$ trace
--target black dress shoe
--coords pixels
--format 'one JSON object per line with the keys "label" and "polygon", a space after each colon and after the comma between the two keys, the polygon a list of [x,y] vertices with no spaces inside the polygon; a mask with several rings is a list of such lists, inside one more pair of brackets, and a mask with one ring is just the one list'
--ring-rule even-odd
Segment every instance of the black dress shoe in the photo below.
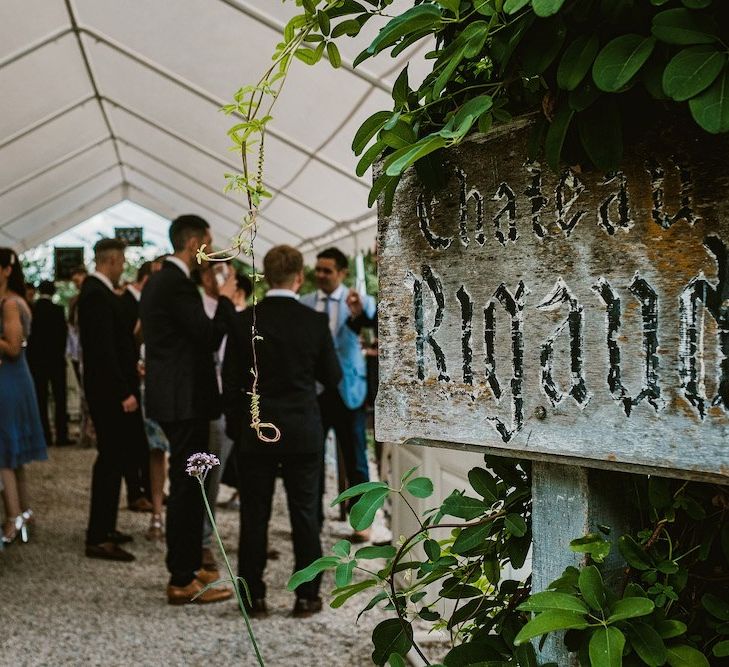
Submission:
{"label": "black dress shoe", "polygon": [[250,618],[264,618],[268,616],[268,612],[265,598],[252,599],[252,605],[248,604],[247,600],[244,601],[244,605]]}
{"label": "black dress shoe", "polygon": [[322,608],[322,599],[319,597],[313,599],[297,598],[296,602],[293,609],[292,616],[298,618],[304,618],[312,616],[314,614],[321,612]]}
{"label": "black dress shoe", "polygon": [[131,535],[125,534],[117,530],[114,530],[107,535],[107,541],[112,543],[118,545],[129,543],[133,541],[133,537]]}
{"label": "black dress shoe", "polygon": [[131,562],[135,560],[135,556],[112,542],[106,542],[95,545],[86,544],[85,557],[123,562]]}

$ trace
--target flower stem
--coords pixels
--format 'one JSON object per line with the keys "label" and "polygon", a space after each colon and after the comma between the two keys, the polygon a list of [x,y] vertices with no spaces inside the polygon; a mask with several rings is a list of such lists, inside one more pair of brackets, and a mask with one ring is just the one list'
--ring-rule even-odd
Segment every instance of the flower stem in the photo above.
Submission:
{"label": "flower stem", "polygon": [[198,479],[207,514],[209,519],[227,570],[234,587],[236,598],[247,629],[248,634],[254,649],[258,663],[261,667],[265,667],[265,665],[255,638],[248,614],[240,591],[240,585],[238,579],[234,574],[220,535],[218,528],[205,491],[203,477],[199,475]]}

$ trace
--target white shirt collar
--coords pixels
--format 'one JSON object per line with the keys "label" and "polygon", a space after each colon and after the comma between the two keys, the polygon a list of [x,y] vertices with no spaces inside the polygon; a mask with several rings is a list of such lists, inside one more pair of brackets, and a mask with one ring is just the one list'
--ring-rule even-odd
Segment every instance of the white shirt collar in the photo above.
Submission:
{"label": "white shirt collar", "polygon": [[188,265],[180,259],[173,255],[165,257],[165,261],[171,262],[183,271],[187,278],[190,278],[190,269]]}
{"label": "white shirt collar", "polygon": [[298,300],[300,296],[292,290],[288,289],[276,288],[267,290],[266,297],[285,297],[292,298]]}
{"label": "white shirt collar", "polygon": [[331,294],[327,295],[323,290],[319,289],[317,291],[317,296],[318,300],[323,300],[328,297],[334,301],[339,302],[342,298],[343,293],[346,289],[344,284],[340,284]]}
{"label": "white shirt collar", "polygon": [[40,294],[37,298],[37,300],[47,300],[52,301],[52,297],[49,295],[44,294]]}
{"label": "white shirt collar", "polygon": [[99,280],[110,290],[114,293],[114,286],[110,279],[104,274],[97,271],[95,271],[90,274]]}
{"label": "white shirt collar", "polygon": [[141,291],[137,289],[137,288],[130,284],[128,286],[127,284],[127,289],[133,296],[138,303],[141,299]]}

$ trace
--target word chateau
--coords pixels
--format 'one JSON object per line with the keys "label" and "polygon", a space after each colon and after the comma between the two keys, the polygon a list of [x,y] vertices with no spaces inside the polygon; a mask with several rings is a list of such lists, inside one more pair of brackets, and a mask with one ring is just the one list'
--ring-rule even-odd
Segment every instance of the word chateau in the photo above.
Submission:
{"label": "word chateau", "polygon": [[[713,405],[729,413],[729,250],[719,234],[704,231],[699,237],[694,225],[700,218],[693,213],[691,170],[674,161],[676,187],[674,213],[667,213],[664,192],[665,170],[656,164],[646,165],[646,186],[650,186],[651,224],[665,229],[682,220],[689,240],[703,246],[716,263],[718,281],[708,281],[699,267],[687,283],[676,284],[678,321],[665,322],[666,304],[659,310],[659,299],[665,292],[665,281],[652,285],[640,271],[631,271],[627,280],[619,257],[597,272],[588,287],[603,314],[604,328],[599,349],[585,344],[585,306],[570,287],[568,273],[555,271],[549,284],[553,286],[528,306],[526,296],[534,291],[521,279],[513,285],[502,281],[492,293],[483,285],[465,285],[454,275],[460,263],[452,261],[441,272],[439,257],[456,240],[433,232],[431,220],[436,199],[427,203],[422,193],[415,198],[419,232],[432,250],[405,260],[420,269],[408,273],[415,338],[415,372],[419,381],[437,377],[443,387],[462,382],[468,386],[486,386],[498,404],[508,395],[511,411],[511,425],[494,416],[487,417],[506,443],[521,429],[525,418],[525,396],[532,388],[524,387],[525,348],[533,348],[539,359],[539,391],[553,407],[569,401],[584,409],[593,397],[594,387],[588,387],[584,370],[591,354],[606,357],[604,383],[611,398],[628,419],[636,406],[646,402],[657,414],[668,406],[665,383],[676,384],[679,395],[703,421]],[[585,205],[578,205],[579,196],[588,189],[570,169],[558,176],[553,191],[553,208],[560,235],[569,236],[590,208],[597,213],[598,227],[609,236],[634,226],[626,177],[620,172],[597,180]],[[520,190],[529,200],[529,216],[517,217],[515,189],[502,182],[491,199],[501,206],[492,218],[494,237],[503,247],[518,240],[517,223],[529,224],[534,234],[525,239],[526,245],[537,244],[550,233],[543,218],[549,199],[543,193],[542,173],[535,165],[526,165],[528,183]],[[484,246],[484,198],[477,188],[468,187],[465,172],[456,168],[459,191],[459,238],[462,248],[469,247],[469,209],[475,210],[475,242]],[[638,301],[641,327],[641,357],[628,359],[621,352],[621,320],[632,304],[623,304],[622,299]],[[553,329],[548,319],[536,323],[533,331],[524,331],[526,308],[540,312],[564,309],[567,314]],[[478,375],[474,368],[474,320],[483,317],[482,361]],[[622,380],[628,366],[639,369],[643,385],[631,392]],[[717,354],[706,356],[707,314],[715,323]],[[487,265],[488,276],[515,273],[505,260],[496,259]],[[510,332],[510,349],[497,350],[497,319]],[[707,389],[706,374],[716,366],[716,380],[709,383],[716,391]],[[561,337],[568,352],[563,358],[554,353]],[[666,349],[678,348],[675,359],[666,360]],[[562,387],[555,377],[570,377]],[[455,341],[455,330],[460,330],[460,346]],[[568,364],[568,369],[554,368],[558,363]],[[522,275],[532,273],[518,265]],[[598,191],[597,186],[607,186],[609,191]]]}

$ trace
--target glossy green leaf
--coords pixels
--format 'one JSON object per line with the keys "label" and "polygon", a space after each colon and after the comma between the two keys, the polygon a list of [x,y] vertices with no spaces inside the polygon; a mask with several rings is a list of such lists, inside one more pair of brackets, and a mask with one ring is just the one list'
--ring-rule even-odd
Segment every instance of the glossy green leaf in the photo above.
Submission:
{"label": "glossy green leaf", "polygon": [[330,62],[334,68],[339,68],[341,65],[341,56],[339,50],[337,46],[334,42],[330,41],[326,43],[327,56]]}
{"label": "glossy green leaf", "polygon": [[407,64],[398,76],[393,86],[392,93],[392,97],[397,108],[406,106],[409,92],[408,68]]}
{"label": "glossy green leaf", "polygon": [[633,622],[628,628],[628,634],[631,644],[635,651],[644,663],[651,667],[660,667],[665,664],[667,653],[665,645],[661,637],[652,626],[644,622]]}
{"label": "glossy green leaf", "polygon": [[436,0],[437,4],[446,9],[457,15],[460,4],[460,0]]}
{"label": "glossy green leaf", "polygon": [[655,629],[663,639],[668,639],[680,636],[686,632],[687,628],[685,623],[675,620],[664,620],[656,623]]}
{"label": "glossy green leaf", "polygon": [[423,546],[426,554],[431,561],[437,561],[440,557],[441,553],[441,549],[439,543],[435,540],[429,539],[425,541]]}
{"label": "glossy green leaf", "polygon": [[332,501],[331,505],[332,507],[347,499],[358,496],[375,489],[388,489],[387,483],[376,481],[372,481],[359,484],[349,488],[340,494]]}
{"label": "glossy green leaf", "polygon": [[335,583],[338,588],[344,587],[350,584],[351,582],[353,572],[357,561],[351,560],[337,566],[335,570]]}
{"label": "glossy green leaf", "polygon": [[583,614],[576,612],[561,610],[548,610],[539,614],[525,625],[519,632],[514,641],[516,647],[531,639],[553,631],[573,629],[583,629],[588,627],[588,622]]}
{"label": "glossy green leaf", "polygon": [[403,657],[396,653],[392,653],[388,659],[388,663],[390,667],[406,667],[407,663]]}
{"label": "glossy green leaf", "polygon": [[528,38],[524,40],[524,45],[522,55],[522,63],[525,73],[534,75],[543,73],[552,63],[558,54],[564,42],[566,35],[566,25],[560,15],[546,20],[537,22],[528,34]]}
{"label": "glossy green leaf", "polygon": [[615,38],[606,44],[601,50],[593,63],[592,72],[593,78],[598,88],[606,92],[617,92],[627,85],[649,58],[655,46],[655,38],[634,34],[627,34]]}
{"label": "glossy green leaf", "polygon": [[351,36],[355,36],[361,31],[361,23],[355,19],[348,19],[337,24],[331,31],[331,38],[337,38],[345,35]]}
{"label": "glossy green leaf", "polygon": [[381,558],[390,559],[395,557],[397,550],[393,545],[373,545],[371,546],[366,546],[359,549],[355,552],[355,559],[372,559]]}
{"label": "glossy green leaf", "polygon": [[523,537],[527,531],[527,526],[526,522],[522,516],[512,512],[505,517],[504,522],[505,527],[510,533],[516,537]]}
{"label": "glossy green leaf", "polygon": [[471,469],[468,473],[468,480],[472,487],[479,495],[483,497],[486,502],[493,503],[498,500],[497,485],[497,481],[490,472],[483,468],[476,467]]}
{"label": "glossy green leaf", "polygon": [[350,511],[350,524],[355,531],[363,530],[371,526],[377,512],[383,505],[385,499],[389,493],[389,489],[385,485],[385,488],[374,488],[366,492],[352,507]]}
{"label": "glossy green leaf", "polygon": [[547,17],[556,14],[561,8],[565,1],[566,0],[532,0],[532,6],[536,15],[540,17]]}
{"label": "glossy green leaf", "polygon": [[613,623],[622,620],[644,616],[652,613],[655,607],[653,601],[647,598],[635,597],[631,597],[618,600],[612,607],[606,622]]}
{"label": "glossy green leaf", "polygon": [[694,120],[704,129],[713,134],[729,132],[729,67],[726,67],[709,88],[689,101],[689,107]]}
{"label": "glossy green leaf", "polygon": [[705,593],[701,599],[701,603],[705,610],[718,619],[722,621],[729,621],[729,602],[711,593]]}
{"label": "glossy green leaf", "polygon": [[430,4],[422,4],[411,8],[393,18],[382,28],[377,36],[366,50],[355,59],[355,66],[367,58],[394,44],[407,33],[422,29],[434,28],[441,18],[441,11],[437,6]]}
{"label": "glossy green leaf", "polygon": [[413,636],[412,626],[408,622],[403,622],[399,619],[388,619],[378,624],[374,629],[372,635],[372,641],[374,646],[374,650],[372,654],[372,661],[377,665],[384,665],[392,653],[396,653],[402,655],[406,655],[412,646]]}
{"label": "glossy green leaf", "polygon": [[364,153],[358,162],[355,170],[357,175],[361,177],[365,174],[372,164],[373,164],[386,148],[386,144],[381,141],[377,141],[370,146]]}
{"label": "glossy green leaf", "polygon": [[457,554],[463,554],[475,548],[482,546],[488,537],[490,531],[490,527],[487,523],[482,525],[474,526],[461,530],[452,547],[452,551]]}
{"label": "glossy green leaf", "polygon": [[393,112],[387,111],[378,111],[373,114],[364,121],[359,128],[356,133],[352,143],[352,150],[357,156],[361,153],[375,134],[380,131],[390,118]]}
{"label": "glossy green leaf", "polygon": [[397,151],[387,158],[384,163],[386,176],[398,176],[418,160],[427,155],[447,145],[447,141],[442,137],[432,135],[418,141],[415,145],[403,147],[402,151]]}
{"label": "glossy green leaf", "polygon": [[331,607],[336,609],[342,606],[346,600],[363,591],[379,583],[377,579],[366,579],[366,580],[340,588],[336,588],[332,593],[333,599],[330,604]]}
{"label": "glossy green leaf", "polygon": [[555,591],[543,591],[532,595],[523,603],[517,607],[519,610],[537,612],[544,611],[550,609],[557,609],[587,614],[589,609],[577,596]]}
{"label": "glossy green leaf", "polygon": [[429,478],[423,477],[419,477],[408,481],[405,485],[405,490],[409,492],[412,495],[418,498],[427,498],[431,496],[434,490],[433,483]]}
{"label": "glossy green leaf", "polygon": [[606,556],[610,554],[611,548],[610,543],[606,541],[602,535],[598,533],[590,533],[581,538],[570,541],[570,549],[577,553],[588,553],[594,561],[599,563],[603,562]]}
{"label": "glossy green leaf", "polygon": [[667,664],[671,667],[710,667],[710,664],[705,656],[698,650],[688,645],[680,645],[667,647]]}
{"label": "glossy green leaf", "polygon": [[539,667],[540,664],[537,658],[535,647],[530,643],[525,643],[515,648],[514,655],[518,667]]}
{"label": "glossy green leaf", "polygon": [[561,153],[567,132],[575,112],[568,105],[562,105],[555,115],[547,130],[545,141],[545,155],[548,165],[555,171],[558,169],[561,157]]}
{"label": "glossy green leaf", "polygon": [[708,17],[689,10],[685,8],[676,8],[662,11],[653,18],[652,33],[657,39],[670,44],[683,45],[706,44],[717,41],[716,33],[717,27],[713,20]]}
{"label": "glossy green leaf", "polygon": [[326,556],[318,559],[305,568],[294,573],[287,584],[287,589],[291,591],[295,590],[300,584],[311,581],[320,573],[328,569],[332,569],[339,565],[340,561],[339,557],[333,556]]}
{"label": "glossy green leaf", "polygon": [[621,631],[615,627],[601,627],[594,631],[589,642],[589,651],[590,663],[592,667],[622,667],[622,655],[625,643],[625,637]]}
{"label": "glossy green leaf", "polygon": [[631,567],[641,571],[648,570],[653,564],[643,548],[629,535],[623,535],[618,540],[618,546],[622,556]]}
{"label": "glossy green leaf", "polygon": [[446,498],[441,507],[443,514],[454,516],[468,520],[470,520],[486,512],[489,508],[482,500],[455,493]]}
{"label": "glossy green leaf", "polygon": [[712,654],[716,657],[729,657],[729,640],[723,640],[714,645],[712,650]]}
{"label": "glossy green leaf", "polygon": [[504,12],[507,14],[513,14],[517,12],[527,5],[532,1],[530,0],[505,0],[503,7]]}
{"label": "glossy green leaf", "polygon": [[483,114],[489,111],[493,106],[493,98],[489,95],[482,95],[469,100],[460,107],[454,116],[454,128],[463,136],[468,132],[475,121]]}
{"label": "glossy green leaf", "polygon": [[341,540],[332,547],[332,552],[336,555],[345,558],[349,556],[351,549],[351,543],[347,540]]}
{"label": "glossy green leaf", "polygon": [[599,41],[597,35],[579,35],[566,49],[560,61],[557,71],[557,84],[562,89],[572,91],[580,84],[592,66],[599,49]]}
{"label": "glossy green leaf", "polygon": [[579,589],[583,597],[589,606],[593,609],[599,611],[603,610],[606,605],[606,599],[604,583],[599,570],[593,565],[583,568],[580,572],[578,582]]}
{"label": "glossy green leaf", "polygon": [[719,51],[714,45],[700,45],[684,49],[674,56],[666,67],[663,76],[663,90],[670,97],[677,101],[685,101],[700,93],[713,83],[726,64],[727,54]]}

